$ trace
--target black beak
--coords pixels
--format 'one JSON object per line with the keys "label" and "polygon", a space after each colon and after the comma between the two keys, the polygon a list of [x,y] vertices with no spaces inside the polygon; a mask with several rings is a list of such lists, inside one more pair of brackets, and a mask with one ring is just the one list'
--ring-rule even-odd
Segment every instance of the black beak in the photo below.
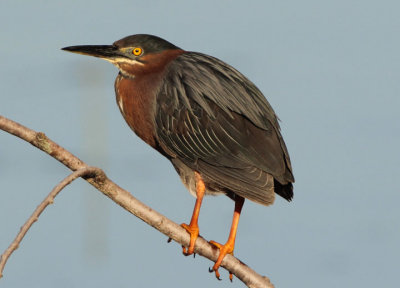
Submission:
{"label": "black beak", "polygon": [[119,49],[116,46],[112,45],[81,45],[79,46],[71,46],[62,48],[62,50],[67,51],[74,53],[92,56],[96,57],[109,59],[112,58],[119,57],[123,56]]}

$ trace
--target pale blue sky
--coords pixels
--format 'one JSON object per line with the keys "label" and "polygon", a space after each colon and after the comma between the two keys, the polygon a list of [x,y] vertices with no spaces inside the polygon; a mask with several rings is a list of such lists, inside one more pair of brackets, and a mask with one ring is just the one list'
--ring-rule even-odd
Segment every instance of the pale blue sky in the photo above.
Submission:
{"label": "pale blue sky", "polygon": [[[291,155],[296,180],[294,201],[290,203],[278,198],[273,207],[265,207],[246,201],[240,222],[235,255],[257,271],[270,277],[276,287],[397,287],[400,262],[399,186],[400,140],[399,94],[400,58],[400,5],[398,1],[87,1],[21,1],[1,0],[0,5],[0,100],[0,114],[46,134],[89,164],[102,167],[110,177],[138,198],[178,223],[189,221],[195,199],[184,188],[171,165],[134,135],[124,122],[115,103],[113,84],[118,70],[106,61],[62,52],[64,46],[84,44],[108,44],[129,34],[146,33],[158,35],[185,49],[207,53],[228,62],[252,80],[264,93],[281,119],[282,132]],[[80,179],[66,189],[33,227],[7,265],[0,287],[242,287],[237,279],[231,285],[226,270],[220,270],[224,281],[219,282],[207,271],[212,262],[200,257],[183,257],[177,243],[167,244],[165,237],[123,210]],[[0,250],[4,250],[37,205],[57,183],[69,173],[67,169],[46,155],[14,137],[0,132]],[[206,239],[224,242],[228,234],[233,208],[231,199],[223,196],[205,199],[200,216],[200,232]]]}

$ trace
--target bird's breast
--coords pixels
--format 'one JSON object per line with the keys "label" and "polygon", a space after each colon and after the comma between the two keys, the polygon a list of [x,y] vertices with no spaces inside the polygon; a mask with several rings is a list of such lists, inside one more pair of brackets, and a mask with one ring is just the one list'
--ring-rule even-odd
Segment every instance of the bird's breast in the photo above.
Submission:
{"label": "bird's breast", "polygon": [[156,148],[155,132],[154,125],[155,101],[156,90],[157,83],[160,82],[159,76],[155,75],[151,76],[130,78],[125,77],[119,74],[116,80],[115,85],[116,99],[121,113],[129,126],[141,139],[154,148]]}

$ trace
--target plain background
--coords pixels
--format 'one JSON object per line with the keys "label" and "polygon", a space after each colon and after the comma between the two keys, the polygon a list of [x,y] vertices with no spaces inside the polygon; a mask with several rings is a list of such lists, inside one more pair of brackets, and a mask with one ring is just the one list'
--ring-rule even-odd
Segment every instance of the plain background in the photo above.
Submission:
{"label": "plain background", "polygon": [[[106,61],[60,51],[65,46],[84,44],[109,44],[127,35],[145,33],[158,35],[185,49],[207,53],[226,61],[251,79],[264,93],[281,119],[282,132],[290,152],[296,179],[294,201],[289,203],[280,198],[269,208],[246,201],[240,222],[235,255],[260,273],[268,276],[277,287],[397,287],[400,268],[399,179],[400,123],[399,119],[400,5],[398,1],[140,1],[27,1],[1,0],[0,5],[0,113],[33,129],[45,132],[49,137],[91,165],[102,167],[111,178],[138,198],[178,223],[189,221],[195,199],[184,188],[170,163],[146,145],[131,132],[123,120],[115,103],[113,83],[118,70]],[[221,268],[222,282],[207,272],[212,263],[201,257],[183,257],[179,246],[125,211],[80,179],[64,190],[28,233],[20,247],[9,259],[0,287],[243,287],[237,279],[231,285],[226,271]],[[0,249],[5,250],[23,223],[42,199],[69,171],[53,159],[17,138],[0,131]],[[226,197],[205,198],[200,217],[200,232],[206,239],[224,242],[227,238],[234,203]]]}

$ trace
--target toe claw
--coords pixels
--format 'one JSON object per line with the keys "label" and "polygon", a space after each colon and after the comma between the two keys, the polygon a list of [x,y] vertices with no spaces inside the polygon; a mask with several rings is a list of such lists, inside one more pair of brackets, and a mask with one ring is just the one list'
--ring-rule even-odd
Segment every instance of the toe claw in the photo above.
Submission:
{"label": "toe claw", "polygon": [[188,254],[187,255],[187,250],[185,246],[182,246],[182,251],[183,255],[187,256]]}
{"label": "toe claw", "polygon": [[215,274],[216,278],[220,281],[222,280],[220,277],[220,275],[218,271],[218,270],[219,269],[215,270]]}
{"label": "toe claw", "polygon": [[220,278],[220,274],[217,268],[215,271],[213,266],[212,269],[210,266],[209,268],[209,273],[211,273],[215,272],[216,279],[217,278],[220,282],[222,279]]}

